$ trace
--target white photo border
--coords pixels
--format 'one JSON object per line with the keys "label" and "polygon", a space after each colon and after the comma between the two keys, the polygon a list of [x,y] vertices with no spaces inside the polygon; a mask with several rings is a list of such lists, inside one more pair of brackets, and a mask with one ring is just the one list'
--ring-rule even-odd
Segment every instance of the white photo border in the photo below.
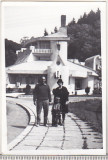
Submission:
{"label": "white photo border", "polygon": [[[7,131],[6,120],[6,105],[5,82],[5,56],[4,35],[4,22],[3,17],[4,11],[3,9],[4,5],[15,5],[19,4],[22,5],[26,5],[23,3],[37,3],[35,2],[1,2],[1,8],[2,12],[1,21],[1,40],[2,38],[1,45],[1,69],[0,75],[1,79],[1,84],[0,82],[1,88],[1,93],[0,91],[1,97],[1,104],[2,108],[0,111],[0,112],[2,119],[2,124],[0,124],[0,129],[1,127],[2,131],[0,134],[2,134],[2,139],[1,153],[4,155],[105,155],[106,153],[106,148],[108,154],[108,150],[106,147],[106,108],[107,103],[106,102],[106,89],[107,85],[106,82],[107,82],[106,78],[107,78],[106,74],[106,70],[108,67],[106,68],[107,61],[107,57],[106,50],[107,52],[106,40],[107,36],[106,38],[106,1],[102,2],[105,3],[104,9],[102,11],[101,24],[102,28],[101,33],[102,53],[101,51],[102,59],[102,100],[103,104],[101,104],[105,107],[102,107],[103,119],[103,149],[92,149],[78,150],[80,149],[72,150],[54,151],[15,151],[8,151],[7,148],[7,139],[6,135]],[[97,3],[101,1],[96,1]],[[89,2],[92,3],[93,1]],[[43,2],[45,1],[40,1]],[[51,2],[50,0],[49,3]],[[89,1],[84,1],[87,2]],[[71,2],[73,2],[72,0]],[[108,128],[107,129],[108,131]]]}

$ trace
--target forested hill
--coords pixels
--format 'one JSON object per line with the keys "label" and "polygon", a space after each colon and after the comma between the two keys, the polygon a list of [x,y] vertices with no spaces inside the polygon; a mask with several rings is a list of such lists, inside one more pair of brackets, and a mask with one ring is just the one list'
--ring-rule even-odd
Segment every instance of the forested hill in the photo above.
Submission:
{"label": "forested hill", "polygon": [[75,59],[79,59],[79,61],[85,61],[86,58],[96,55],[101,55],[101,36],[100,15],[100,11],[98,8],[97,12],[92,11],[91,10],[89,14],[84,13],[84,15],[80,17],[80,19],[76,22],[74,18],[73,19],[67,26],[68,35],[70,38],[68,49],[68,58],[72,59],[77,58]]}
{"label": "forested hill", "polygon": [[5,58],[6,64],[5,62],[6,66],[6,67],[14,64],[17,58],[16,51],[16,50],[20,50],[21,49],[21,45],[17,43],[7,39],[5,39]]}

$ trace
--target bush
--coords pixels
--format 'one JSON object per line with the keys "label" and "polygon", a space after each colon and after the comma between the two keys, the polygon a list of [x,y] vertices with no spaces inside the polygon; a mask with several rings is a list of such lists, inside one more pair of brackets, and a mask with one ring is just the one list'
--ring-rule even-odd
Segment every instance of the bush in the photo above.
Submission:
{"label": "bush", "polygon": [[86,95],[87,93],[87,96],[90,91],[90,87],[86,87],[85,89]]}
{"label": "bush", "polygon": [[102,89],[101,88],[97,89],[99,88],[95,88],[93,91],[93,94],[100,94],[101,96],[102,92]]}

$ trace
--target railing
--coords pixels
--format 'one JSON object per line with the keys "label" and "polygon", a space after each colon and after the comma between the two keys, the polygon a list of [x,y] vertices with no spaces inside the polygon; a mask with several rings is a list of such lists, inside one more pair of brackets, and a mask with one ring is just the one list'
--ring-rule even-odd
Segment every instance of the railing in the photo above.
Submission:
{"label": "railing", "polygon": [[34,53],[52,53],[52,50],[50,49],[34,49]]}

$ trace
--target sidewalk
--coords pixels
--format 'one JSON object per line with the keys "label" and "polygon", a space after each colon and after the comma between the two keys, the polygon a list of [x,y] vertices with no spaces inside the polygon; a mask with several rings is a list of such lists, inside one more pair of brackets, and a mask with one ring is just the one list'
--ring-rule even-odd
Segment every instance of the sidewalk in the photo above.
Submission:
{"label": "sidewalk", "polygon": [[[65,124],[64,126],[52,127],[51,123],[52,121],[51,109],[52,107],[50,105],[49,116],[49,126],[47,127],[43,126],[43,124],[41,126],[37,127],[35,126],[36,120],[36,108],[32,101],[28,101],[27,99],[23,99],[7,98],[7,100],[16,102],[17,103],[20,105],[25,106],[28,111],[29,111],[30,115],[30,122],[25,130],[10,144],[9,145],[9,150],[58,150],[77,149],[101,149],[102,147],[102,136],[100,133],[96,132],[93,131],[87,123],[82,121],[72,113],[68,113],[66,116]],[[43,118],[43,115],[40,116]],[[42,123],[43,123],[43,119],[42,118]]]}

